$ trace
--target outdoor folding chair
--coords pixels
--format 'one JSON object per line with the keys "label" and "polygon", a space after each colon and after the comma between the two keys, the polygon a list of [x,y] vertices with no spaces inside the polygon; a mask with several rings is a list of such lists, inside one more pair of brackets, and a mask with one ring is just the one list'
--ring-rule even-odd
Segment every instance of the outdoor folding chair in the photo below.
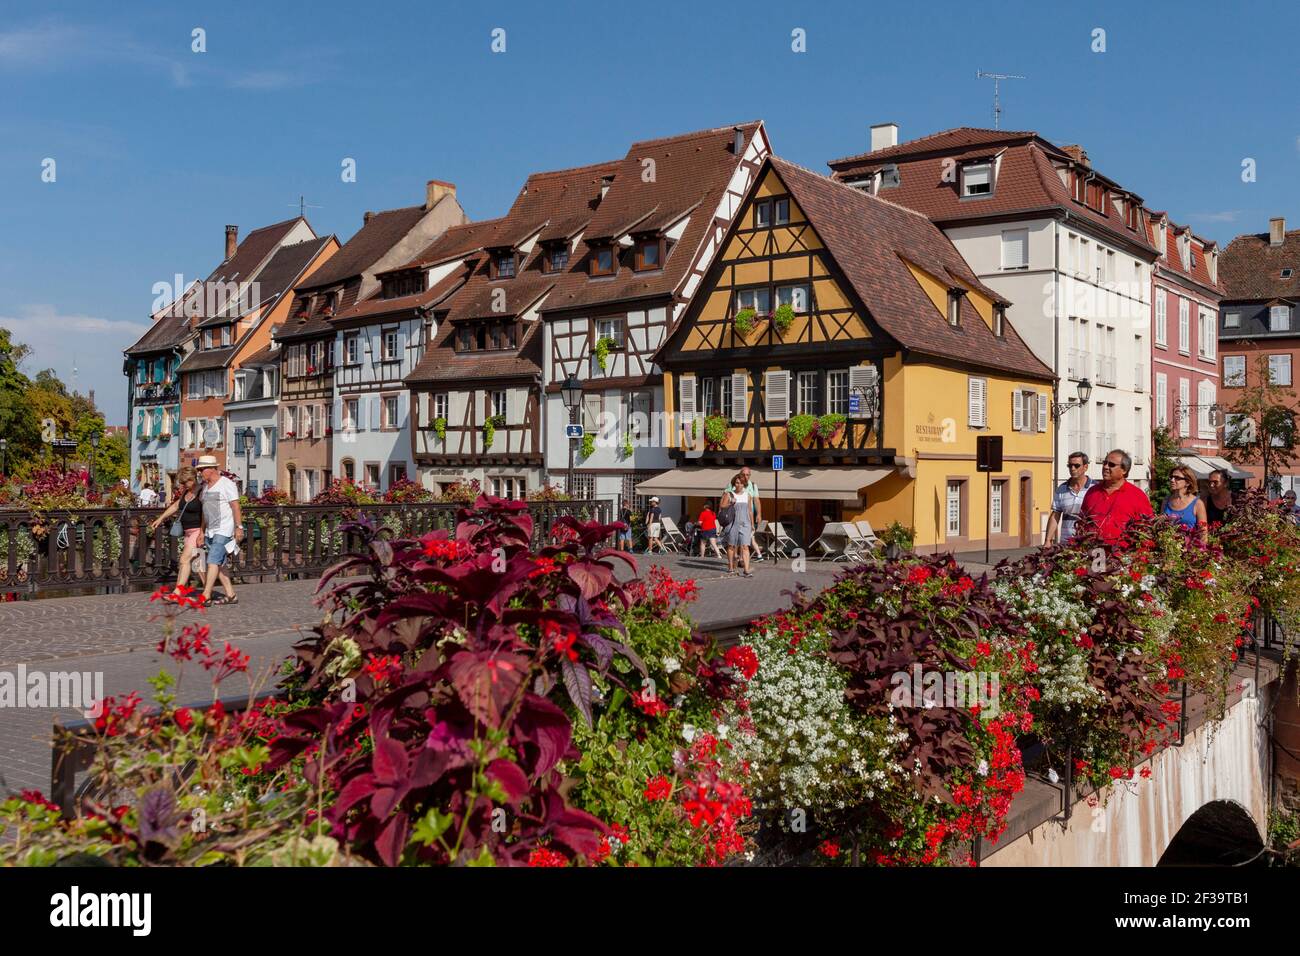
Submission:
{"label": "outdoor folding chair", "polygon": [[791,557],[800,547],[798,541],[787,533],[781,523],[775,522],[769,525],[771,532],[771,539],[770,543],[771,553]]}
{"label": "outdoor folding chair", "polygon": [[664,515],[661,519],[662,527],[662,535],[661,539],[665,545],[674,551],[679,551],[687,545],[686,537],[678,528],[673,520]]}
{"label": "outdoor folding chair", "polygon": [[819,552],[818,560],[829,560],[833,562],[843,559],[856,559],[861,557],[858,546],[854,542],[842,522],[829,522],[823,527],[822,534],[809,546],[809,555]]}
{"label": "outdoor folding chair", "polygon": [[867,544],[868,549],[873,550],[881,548],[882,546],[869,521],[865,519],[860,519],[853,523],[863,539]]}

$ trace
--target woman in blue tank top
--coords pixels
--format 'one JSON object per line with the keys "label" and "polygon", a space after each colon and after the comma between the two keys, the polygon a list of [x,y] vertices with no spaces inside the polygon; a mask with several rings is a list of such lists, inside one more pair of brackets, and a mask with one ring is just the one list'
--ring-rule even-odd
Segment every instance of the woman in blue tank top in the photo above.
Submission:
{"label": "woman in blue tank top", "polygon": [[1162,514],[1171,517],[1189,531],[1199,531],[1200,540],[1204,543],[1206,539],[1207,527],[1207,518],[1204,502],[1195,494],[1196,480],[1194,473],[1187,466],[1177,466],[1170,475],[1171,494],[1165,501],[1162,508]]}

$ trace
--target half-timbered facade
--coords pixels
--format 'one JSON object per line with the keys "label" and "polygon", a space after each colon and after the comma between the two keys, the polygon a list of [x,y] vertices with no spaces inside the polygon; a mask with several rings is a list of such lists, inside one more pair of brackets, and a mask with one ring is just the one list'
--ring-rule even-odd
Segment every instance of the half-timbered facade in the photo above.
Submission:
{"label": "half-timbered facade", "polygon": [[411,424],[411,395],[405,381],[420,362],[435,332],[432,307],[464,281],[456,264],[427,269],[398,269],[451,230],[463,226],[467,220],[452,184],[435,180],[428,182],[424,216],[395,243],[372,269],[375,290],[331,319],[335,330],[335,416],[341,428],[332,453],[335,475],[360,482],[377,492],[385,492],[396,482],[415,478]]}
{"label": "half-timbered facade", "polygon": [[[673,468],[639,485],[641,493],[685,496],[684,516],[719,498],[731,475],[747,464],[755,471],[766,519],[779,518],[788,533],[807,546],[828,522],[867,519],[878,530],[896,520],[915,529],[917,547],[967,548],[983,543],[987,519],[994,547],[1034,542],[1050,502],[1051,446],[1049,403],[1055,376],[1032,353],[1006,318],[1007,302],[978,280],[946,237],[924,217],[772,156],[764,162],[716,258],[661,354],[667,412],[673,413]],[[976,436],[999,433],[1005,439],[1003,468],[989,477],[975,474]],[[773,499],[772,454],[785,456],[778,501]]]}
{"label": "half-timbered facade", "polygon": [[[759,166],[770,148],[762,123],[750,123],[636,143],[604,176],[597,202],[589,212],[549,226],[540,241],[568,249],[564,274],[540,310],[545,321],[546,463],[549,474],[563,475],[568,467],[570,410],[563,403],[561,384],[572,374],[583,383],[582,409],[576,415],[586,437],[577,449],[574,494],[580,497],[625,500],[640,508],[646,499],[635,492],[636,483],[671,465],[664,426],[663,371],[654,358],[703,278]],[[668,510],[678,502],[665,500]]]}

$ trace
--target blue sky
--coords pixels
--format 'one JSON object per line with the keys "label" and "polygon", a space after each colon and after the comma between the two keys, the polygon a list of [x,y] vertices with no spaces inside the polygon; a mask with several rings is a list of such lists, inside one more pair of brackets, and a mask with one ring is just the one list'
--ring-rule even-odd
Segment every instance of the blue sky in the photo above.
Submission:
{"label": "blue sky", "polygon": [[[301,193],[317,233],[351,237],[365,211],[419,203],[426,178],[452,180],[472,218],[499,215],[529,172],[618,158],[633,140],[762,118],[778,154],[816,169],[832,158],[867,149],[872,122],[897,121],[903,140],[957,125],[991,126],[992,83],[974,78],[977,69],[1026,75],[1002,85],[1003,128],[1036,130],[1058,143],[1082,142],[1096,167],[1199,232],[1224,243],[1239,233],[1264,231],[1272,214],[1299,225],[1300,126],[1293,38],[1300,32],[1300,8],[1285,4],[1122,3],[866,4],[856,3],[496,3],[484,6],[436,3],[230,2],[220,4],[46,3],[10,7],[0,25],[0,323],[36,349],[27,370],[49,367],[95,393],[111,424],[126,416],[120,352],[145,330],[157,282],[205,276],[221,257],[225,223],[249,230],[294,214]],[[1257,182],[1242,183],[1240,163],[1249,156],[1257,163]],[[341,162],[356,159],[357,182],[341,182]],[[192,52],[193,29],[205,29],[207,52]],[[46,157],[57,161],[55,183],[40,180]],[[505,29],[505,53],[490,50],[494,28]],[[806,53],[791,51],[794,29],[806,31]],[[1105,30],[1105,53],[1091,50],[1096,28]]]}

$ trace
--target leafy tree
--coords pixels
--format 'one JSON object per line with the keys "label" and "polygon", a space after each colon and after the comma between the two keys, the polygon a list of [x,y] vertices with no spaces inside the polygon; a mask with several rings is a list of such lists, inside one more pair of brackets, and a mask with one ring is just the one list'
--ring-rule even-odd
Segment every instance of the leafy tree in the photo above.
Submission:
{"label": "leafy tree", "polygon": [[1157,512],[1171,491],[1169,477],[1176,466],[1180,445],[1169,426],[1160,426],[1153,432],[1154,454],[1152,464],[1149,496]]}
{"label": "leafy tree", "polygon": [[1231,461],[1263,467],[1263,488],[1271,493],[1276,476],[1300,457],[1297,447],[1296,415],[1300,413],[1295,392],[1289,387],[1272,382],[1267,355],[1260,355],[1255,364],[1255,374],[1249,378],[1237,401],[1228,408],[1224,429],[1224,455]]}

